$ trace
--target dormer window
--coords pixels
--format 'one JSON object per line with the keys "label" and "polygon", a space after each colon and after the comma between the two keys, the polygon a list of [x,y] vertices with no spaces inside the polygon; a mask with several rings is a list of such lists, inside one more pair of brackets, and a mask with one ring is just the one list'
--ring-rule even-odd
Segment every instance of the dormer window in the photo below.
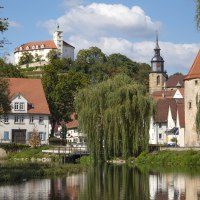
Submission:
{"label": "dormer window", "polygon": [[35,49],[35,46],[32,46],[32,49]]}
{"label": "dormer window", "polygon": [[29,50],[29,46],[26,46],[26,50]]}
{"label": "dormer window", "polygon": [[44,48],[44,44],[43,45],[42,43],[41,48]]}
{"label": "dormer window", "polygon": [[38,49],[38,45],[36,45],[36,49]]}
{"label": "dormer window", "polygon": [[21,51],[24,49],[21,47],[18,49]]}

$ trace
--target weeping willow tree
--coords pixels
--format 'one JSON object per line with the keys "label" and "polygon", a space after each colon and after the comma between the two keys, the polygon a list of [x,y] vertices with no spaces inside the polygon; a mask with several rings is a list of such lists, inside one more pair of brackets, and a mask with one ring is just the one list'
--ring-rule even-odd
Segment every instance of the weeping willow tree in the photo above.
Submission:
{"label": "weeping willow tree", "polygon": [[98,84],[89,87],[79,91],[75,99],[76,110],[78,114],[79,127],[83,132],[87,134],[88,140],[88,146],[95,161],[107,160],[113,157],[120,157],[127,158],[137,153],[139,149],[143,150],[147,150],[148,146],[150,118],[153,110],[153,102],[147,94],[145,87],[136,83],[129,77],[125,75],[118,75],[113,78]]}

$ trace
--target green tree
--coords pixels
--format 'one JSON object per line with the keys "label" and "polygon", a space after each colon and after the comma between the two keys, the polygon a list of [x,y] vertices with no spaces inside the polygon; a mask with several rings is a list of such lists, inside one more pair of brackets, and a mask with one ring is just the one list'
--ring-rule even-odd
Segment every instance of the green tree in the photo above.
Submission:
{"label": "green tree", "polygon": [[[7,30],[8,30],[9,23],[8,22],[8,18],[0,18],[0,32],[2,33]],[[3,47],[7,42],[8,41],[4,38],[0,40],[0,47]],[[2,7],[0,7],[0,8],[4,8]]]}
{"label": "green tree", "polygon": [[10,103],[9,89],[9,85],[7,81],[4,79],[0,78],[0,114],[4,114],[10,111],[11,108]]}
{"label": "green tree", "polygon": [[32,63],[34,59],[34,57],[31,53],[27,52],[23,52],[21,58],[20,56],[19,63],[17,64],[22,65]]}
{"label": "green tree", "polygon": [[91,66],[95,64],[96,63],[100,63],[102,64],[106,62],[106,55],[97,47],[91,47],[88,49],[83,49],[78,52],[76,61],[75,62],[75,66],[78,71],[81,71],[87,74],[91,74]]}
{"label": "green tree", "polygon": [[14,65],[10,63],[6,63],[1,57],[0,60],[0,77],[9,78],[19,78],[23,77],[23,76],[20,71],[20,70],[15,67],[17,66],[14,66]]}
{"label": "green tree", "polygon": [[200,28],[200,0],[196,0],[196,17],[195,15],[196,19],[196,24],[198,31]]}
{"label": "green tree", "polygon": [[47,58],[50,62],[56,60],[56,59],[60,59],[60,57],[61,53],[57,50],[53,50],[55,49],[51,50],[50,50],[47,55],[46,58],[47,56]]}
{"label": "green tree", "polygon": [[87,134],[89,149],[95,161],[106,160],[116,156],[126,158],[132,156],[140,150],[147,150],[148,146],[150,116],[151,118],[154,106],[152,99],[147,94],[146,88],[140,84],[138,84],[126,75],[118,75],[113,78],[79,91],[75,99],[76,111],[78,114],[79,127],[83,133]]}
{"label": "green tree", "polygon": [[81,88],[85,86],[89,83],[89,79],[88,78],[85,74],[78,72],[74,72],[62,73],[63,68],[61,60],[53,60],[49,65],[44,68],[44,71],[42,79],[45,92],[51,113],[51,117],[52,131],[51,136],[53,136],[54,126],[55,128],[56,123],[60,123],[62,120],[66,121],[69,119],[70,115],[74,110],[74,97],[77,91]]}

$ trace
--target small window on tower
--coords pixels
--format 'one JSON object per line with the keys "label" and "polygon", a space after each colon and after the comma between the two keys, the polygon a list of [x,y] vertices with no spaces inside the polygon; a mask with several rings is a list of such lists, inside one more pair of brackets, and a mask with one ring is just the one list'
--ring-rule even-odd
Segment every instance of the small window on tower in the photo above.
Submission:
{"label": "small window on tower", "polygon": [[192,109],[192,104],[191,100],[188,104],[188,108],[191,109]]}
{"label": "small window on tower", "polygon": [[160,85],[160,76],[157,76],[157,85]]}

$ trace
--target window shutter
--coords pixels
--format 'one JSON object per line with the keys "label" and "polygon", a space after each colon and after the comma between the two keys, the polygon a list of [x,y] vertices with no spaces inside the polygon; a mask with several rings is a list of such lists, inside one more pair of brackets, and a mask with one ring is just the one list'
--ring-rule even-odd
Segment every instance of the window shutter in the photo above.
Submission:
{"label": "window shutter", "polygon": [[4,141],[8,141],[9,139],[9,132],[8,131],[4,131]]}
{"label": "window shutter", "polygon": [[43,135],[43,140],[46,141],[46,132],[44,132]]}

